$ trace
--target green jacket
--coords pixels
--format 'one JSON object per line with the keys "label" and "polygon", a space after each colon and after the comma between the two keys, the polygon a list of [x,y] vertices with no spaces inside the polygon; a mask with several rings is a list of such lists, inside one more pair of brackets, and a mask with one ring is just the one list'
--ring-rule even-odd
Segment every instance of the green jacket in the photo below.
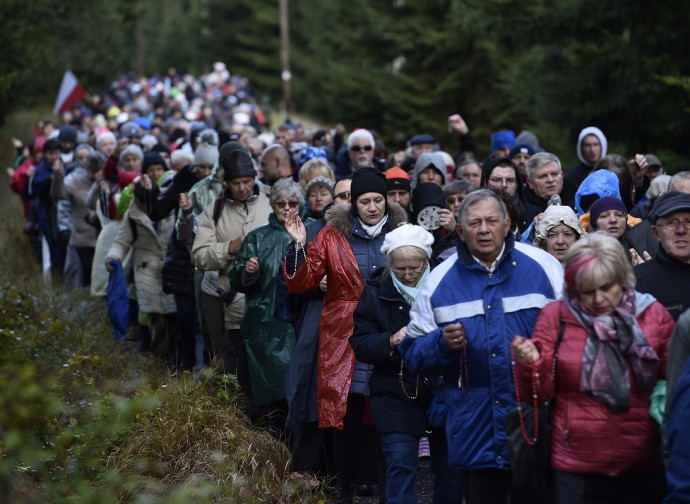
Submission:
{"label": "green jacket", "polygon": [[[248,233],[229,272],[229,276],[232,287],[246,295],[245,313],[240,328],[242,337],[246,345],[251,382],[252,393],[255,404],[259,405],[278,400],[285,399],[284,378],[295,345],[295,335],[291,324],[274,319],[275,293],[279,277],[282,273],[282,255],[292,239],[272,212],[268,224],[257,228]],[[259,273],[248,278],[245,272],[245,266],[251,257],[258,257],[259,265]],[[306,219],[305,226],[312,220]]]}
{"label": "green jacket", "polygon": [[197,182],[189,191],[189,195],[193,205],[193,211],[196,216],[200,216],[210,204],[212,204],[219,195],[223,192],[222,179],[222,173],[220,165],[217,162],[211,174],[211,175]]}

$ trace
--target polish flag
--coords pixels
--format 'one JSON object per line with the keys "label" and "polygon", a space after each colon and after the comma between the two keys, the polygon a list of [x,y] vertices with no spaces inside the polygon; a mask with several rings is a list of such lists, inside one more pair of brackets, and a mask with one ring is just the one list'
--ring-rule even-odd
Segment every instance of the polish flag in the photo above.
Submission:
{"label": "polish flag", "polygon": [[64,74],[53,112],[54,115],[58,115],[64,111],[70,109],[74,104],[79,102],[84,98],[86,91],[82,85],[78,81],[72,72],[68,70]]}

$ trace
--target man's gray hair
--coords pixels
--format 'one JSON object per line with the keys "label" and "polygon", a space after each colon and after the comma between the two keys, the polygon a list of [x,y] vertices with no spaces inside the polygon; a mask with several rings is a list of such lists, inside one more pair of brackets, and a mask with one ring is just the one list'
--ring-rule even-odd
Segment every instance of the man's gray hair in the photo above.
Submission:
{"label": "man's gray hair", "polygon": [[545,152],[539,152],[530,157],[527,163],[526,170],[526,174],[528,178],[532,178],[535,171],[544,166],[550,163],[554,162],[558,165],[559,172],[562,170],[561,163],[557,156],[551,153]]}
{"label": "man's gray hair", "polygon": [[354,144],[355,140],[359,139],[363,139],[368,141],[373,149],[375,146],[375,140],[372,134],[368,130],[364,129],[359,129],[349,134],[347,141],[347,147],[350,148]]}
{"label": "man's gray hair", "polygon": [[106,131],[96,136],[96,140],[95,142],[96,148],[97,150],[100,146],[101,142],[106,139],[109,138],[113,140],[113,142],[117,143],[117,139],[115,135],[115,134],[110,131]]}
{"label": "man's gray hair", "polygon": [[458,224],[462,225],[465,210],[487,199],[491,198],[497,201],[500,209],[502,218],[505,220],[507,217],[506,207],[501,198],[498,194],[490,189],[479,189],[468,194],[461,203],[458,211],[457,222]]}
{"label": "man's gray hair", "polygon": [[668,188],[670,190],[679,190],[675,187],[677,182],[682,181],[690,181],[690,171],[682,171],[673,175],[669,181]]}

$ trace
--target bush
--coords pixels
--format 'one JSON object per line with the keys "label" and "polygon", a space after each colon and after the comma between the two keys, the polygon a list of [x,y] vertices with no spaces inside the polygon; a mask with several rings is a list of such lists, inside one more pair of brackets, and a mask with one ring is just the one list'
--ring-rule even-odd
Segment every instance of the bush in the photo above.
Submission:
{"label": "bush", "polygon": [[[253,428],[243,412],[243,403],[234,377],[209,373],[172,376],[161,360],[130,351],[112,338],[104,300],[91,297],[86,290],[68,291],[44,285],[28,244],[21,231],[23,225],[19,198],[11,194],[5,178],[0,183],[0,210],[6,217],[0,226],[0,336],[0,502],[50,503],[201,503],[216,502],[317,503],[324,497],[307,484],[308,479],[293,479],[289,474],[290,458],[288,449],[266,432]],[[11,115],[5,129],[0,130],[0,155],[10,165],[9,132],[19,134],[41,117],[37,112]]]}

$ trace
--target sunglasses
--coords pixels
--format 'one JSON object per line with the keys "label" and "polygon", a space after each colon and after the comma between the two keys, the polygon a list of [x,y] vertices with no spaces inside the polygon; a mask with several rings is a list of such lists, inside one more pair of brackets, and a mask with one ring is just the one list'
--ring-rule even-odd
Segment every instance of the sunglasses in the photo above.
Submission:
{"label": "sunglasses", "polygon": [[349,200],[351,197],[351,192],[349,191],[345,191],[337,194],[335,196],[336,199]]}
{"label": "sunglasses", "polygon": [[355,145],[355,146],[350,147],[350,150],[355,152],[359,152],[363,150],[369,152],[367,151],[371,151],[374,148],[370,145],[362,146]]}
{"label": "sunglasses", "polygon": [[299,203],[298,201],[277,201],[274,203],[277,208],[284,208],[289,206],[290,208],[294,208],[298,207]]}

